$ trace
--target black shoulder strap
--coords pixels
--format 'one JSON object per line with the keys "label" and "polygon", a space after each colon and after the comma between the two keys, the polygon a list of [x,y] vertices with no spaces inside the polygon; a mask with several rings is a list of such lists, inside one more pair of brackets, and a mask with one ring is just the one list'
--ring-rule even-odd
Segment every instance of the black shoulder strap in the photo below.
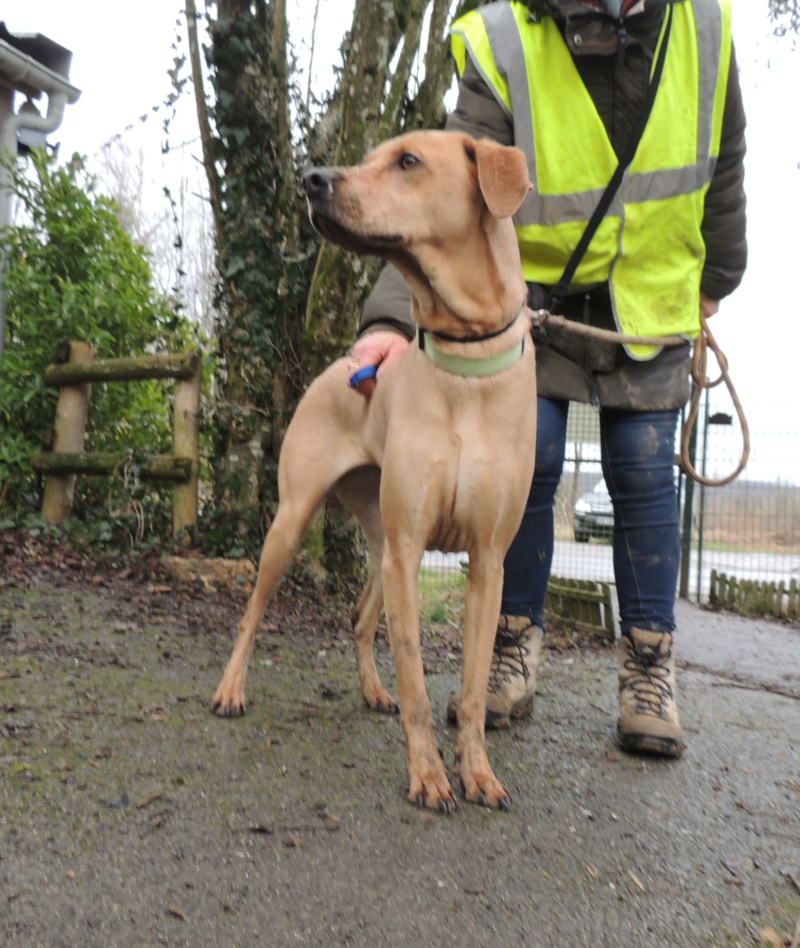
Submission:
{"label": "black shoulder strap", "polygon": [[602,195],[580,239],[571,256],[559,281],[550,292],[549,310],[554,313],[562,302],[568,290],[578,266],[608,209],[621,182],[624,172],[633,159],[650,115],[662,74],[671,27],[673,5],[669,3],[666,10],[666,21],[662,40],[648,90],[646,101],[612,178]]}

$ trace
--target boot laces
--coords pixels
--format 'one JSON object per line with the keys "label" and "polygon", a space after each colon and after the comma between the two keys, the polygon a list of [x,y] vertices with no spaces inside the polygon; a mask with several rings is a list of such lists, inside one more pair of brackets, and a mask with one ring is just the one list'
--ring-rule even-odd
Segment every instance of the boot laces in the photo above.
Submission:
{"label": "boot laces", "polygon": [[620,691],[632,691],[634,696],[636,713],[662,717],[668,717],[670,703],[674,698],[672,688],[669,682],[671,650],[664,652],[649,646],[627,647],[624,667],[628,675]]}
{"label": "boot laces", "polygon": [[526,684],[530,677],[530,673],[526,660],[531,652],[527,644],[529,631],[533,626],[529,626],[526,630],[515,631],[498,627],[496,634],[490,673],[489,690],[494,693],[498,693],[503,684],[512,677],[522,675]]}

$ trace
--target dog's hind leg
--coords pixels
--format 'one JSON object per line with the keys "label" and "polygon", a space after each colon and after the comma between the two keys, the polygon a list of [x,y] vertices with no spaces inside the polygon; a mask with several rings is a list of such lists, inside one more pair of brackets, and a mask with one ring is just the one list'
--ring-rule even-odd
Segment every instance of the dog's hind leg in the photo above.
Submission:
{"label": "dog's hind leg", "polygon": [[213,709],[218,715],[228,717],[242,715],[245,709],[245,684],[248,666],[257,630],[266,606],[301,543],[320,504],[341,478],[367,461],[356,439],[343,439],[341,419],[334,414],[341,392],[346,392],[338,364],[316,380],[300,404],[286,434],[281,452],[278,475],[280,501],[276,515],[264,542],[255,586],[240,624],[234,649],[213,699]]}
{"label": "dog's hind leg", "polygon": [[353,628],[361,692],[366,704],[373,710],[388,713],[399,713],[399,705],[382,684],[374,660],[374,643],[376,630],[383,607],[383,586],[381,568],[384,538],[384,533],[379,507],[380,471],[374,467],[364,467],[349,473],[336,487],[336,493],[345,505],[356,516],[366,535],[369,553],[367,582],[358,605],[352,612],[351,619]]}
{"label": "dog's hind leg", "polygon": [[244,615],[239,624],[236,642],[227,666],[213,699],[213,710],[217,715],[229,717],[242,715],[245,710],[245,685],[248,666],[257,630],[267,604],[291,561],[309,526],[317,505],[310,505],[302,511],[287,503],[281,503],[263,545],[255,587],[251,595]]}

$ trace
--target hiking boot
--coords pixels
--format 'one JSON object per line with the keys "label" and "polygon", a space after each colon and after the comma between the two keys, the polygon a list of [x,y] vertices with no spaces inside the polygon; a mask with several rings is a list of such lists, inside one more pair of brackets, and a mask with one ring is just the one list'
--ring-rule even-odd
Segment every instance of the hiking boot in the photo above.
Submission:
{"label": "hiking boot", "polygon": [[684,734],[680,724],[676,700],[675,663],[672,650],[673,638],[671,634],[648,631],[634,628],[628,636],[622,636],[620,651],[619,688],[620,717],[617,728],[618,743],[623,750],[638,753],[648,753],[671,757],[679,757],[685,748]]}
{"label": "hiking boot", "polygon": [[[532,714],[537,671],[541,650],[543,631],[524,616],[507,616],[501,613],[495,640],[487,694],[485,724],[488,729],[502,729],[510,727],[512,718],[517,719]],[[458,696],[452,695],[448,704],[446,715],[449,723],[457,723],[457,708]]]}

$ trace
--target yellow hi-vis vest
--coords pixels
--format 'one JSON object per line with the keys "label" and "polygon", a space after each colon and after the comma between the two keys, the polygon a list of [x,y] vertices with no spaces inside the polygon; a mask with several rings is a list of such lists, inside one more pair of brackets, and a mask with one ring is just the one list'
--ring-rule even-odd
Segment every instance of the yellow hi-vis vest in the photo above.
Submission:
{"label": "yellow hi-vis vest", "polygon": [[[705,197],[718,158],[731,52],[731,0],[685,0],[672,4],[673,19],[664,68],[649,121],[611,207],[599,227],[573,279],[571,293],[608,282],[617,328],[633,336],[699,335],[700,278],[706,255],[701,230]],[[557,283],[618,162],[601,118],[579,74],[558,25],[549,17],[538,19],[520,2],[496,2],[459,18],[451,28],[451,44],[459,75],[463,74],[468,54],[513,124],[515,144],[526,153],[533,188],[515,217],[525,280],[550,286]],[[634,359],[652,359],[661,349],[638,345],[625,348]]]}

